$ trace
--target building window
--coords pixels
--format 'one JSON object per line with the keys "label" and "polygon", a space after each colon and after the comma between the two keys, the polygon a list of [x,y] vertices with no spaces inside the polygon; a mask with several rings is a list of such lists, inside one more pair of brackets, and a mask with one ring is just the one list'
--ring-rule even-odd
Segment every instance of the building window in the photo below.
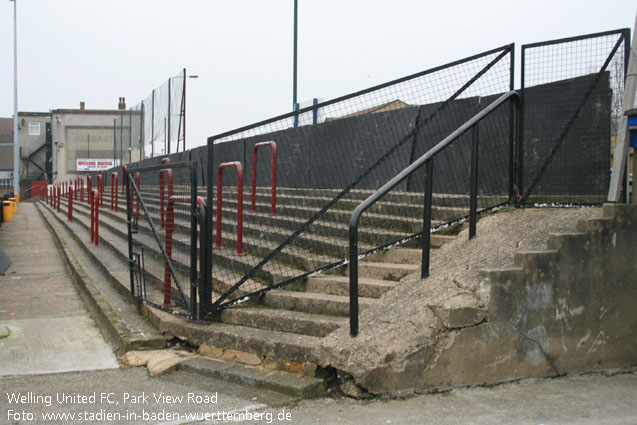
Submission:
{"label": "building window", "polygon": [[39,136],[40,134],[40,123],[38,122],[31,122],[29,123],[29,127],[28,134],[31,136]]}

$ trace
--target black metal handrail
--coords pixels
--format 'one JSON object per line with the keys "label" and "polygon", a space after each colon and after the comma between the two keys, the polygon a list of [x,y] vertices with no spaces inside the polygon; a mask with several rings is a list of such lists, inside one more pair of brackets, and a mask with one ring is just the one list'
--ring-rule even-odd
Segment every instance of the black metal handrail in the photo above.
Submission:
{"label": "black metal handrail", "polygon": [[470,238],[475,235],[477,210],[477,175],[479,127],[478,123],[508,101],[513,100],[515,107],[515,124],[510,126],[509,161],[509,170],[510,176],[509,191],[511,195],[514,182],[513,156],[515,139],[518,135],[519,122],[520,94],[515,91],[510,91],[501,96],[469,120],[390,180],[356,207],[350,218],[349,235],[350,334],[354,338],[358,333],[358,228],[361,215],[370,207],[414,172],[424,165],[425,169],[425,196],[423,220],[423,237],[421,277],[428,277],[429,273],[430,232],[431,222],[433,158],[453,142],[469,130],[473,129],[471,164],[470,213],[469,217],[470,225]]}

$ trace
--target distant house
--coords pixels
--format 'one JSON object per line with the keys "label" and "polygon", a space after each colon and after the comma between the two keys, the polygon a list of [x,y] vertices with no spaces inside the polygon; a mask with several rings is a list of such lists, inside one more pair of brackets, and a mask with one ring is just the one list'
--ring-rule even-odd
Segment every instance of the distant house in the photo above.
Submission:
{"label": "distant house", "polygon": [[362,110],[339,117],[331,117],[326,118],[326,122],[359,116],[376,113],[385,112],[406,108],[410,106],[410,105],[402,101],[397,99],[386,103]]}

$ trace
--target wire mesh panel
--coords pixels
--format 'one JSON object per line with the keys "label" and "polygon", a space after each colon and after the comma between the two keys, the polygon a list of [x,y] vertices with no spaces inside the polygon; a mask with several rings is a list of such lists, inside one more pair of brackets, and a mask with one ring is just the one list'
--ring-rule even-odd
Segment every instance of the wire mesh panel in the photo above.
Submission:
{"label": "wire mesh panel", "polygon": [[185,70],[170,78],[158,88],[154,89],[148,97],[122,114],[114,123],[114,156],[121,160],[121,164],[127,164],[150,158],[184,150],[185,130],[185,83],[186,75]]}
{"label": "wire mesh panel", "polygon": [[610,181],[611,159],[611,143],[617,132],[616,124],[622,109],[626,63],[628,48],[628,30],[614,31],[566,39],[526,45],[522,47],[523,125],[521,152],[521,185],[524,201],[532,202],[581,203],[601,203],[606,198]]}
{"label": "wire mesh panel", "polygon": [[[299,115],[314,114],[317,120],[298,120],[293,113],[208,139],[208,204],[213,245],[212,294],[213,308],[219,308],[316,273],[345,264],[348,253],[348,224],[353,209],[374,191],[485,107],[499,95],[512,89],[512,62],[513,46],[509,45],[459,61],[299,111]],[[359,233],[361,252],[406,241],[423,233],[423,173],[415,173],[363,216]],[[438,157],[434,167],[434,226],[438,227],[466,216],[469,208],[470,144],[466,142],[461,138]],[[481,124],[479,152],[485,165],[481,170],[480,207],[485,208],[506,201],[509,195],[510,134],[510,110],[504,107]]]}
{"label": "wire mesh panel", "polygon": [[[152,305],[188,314],[190,306],[196,304],[196,300],[191,300],[191,286],[195,284],[197,252],[198,248],[196,222],[192,219],[197,202],[191,197],[197,187],[192,162],[140,168],[128,171],[129,181],[129,192],[127,202],[130,226],[129,235],[133,267],[144,283],[142,292],[133,287],[133,293]],[[136,280],[132,275],[131,282]]]}

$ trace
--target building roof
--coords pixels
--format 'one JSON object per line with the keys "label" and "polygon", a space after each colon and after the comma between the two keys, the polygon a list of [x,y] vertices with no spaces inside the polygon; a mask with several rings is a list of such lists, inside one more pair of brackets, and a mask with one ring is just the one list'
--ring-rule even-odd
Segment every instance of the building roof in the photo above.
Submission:
{"label": "building roof", "polygon": [[51,114],[66,114],[89,115],[114,115],[118,116],[129,111],[125,110],[109,110],[87,109],[55,109],[51,111]]}

